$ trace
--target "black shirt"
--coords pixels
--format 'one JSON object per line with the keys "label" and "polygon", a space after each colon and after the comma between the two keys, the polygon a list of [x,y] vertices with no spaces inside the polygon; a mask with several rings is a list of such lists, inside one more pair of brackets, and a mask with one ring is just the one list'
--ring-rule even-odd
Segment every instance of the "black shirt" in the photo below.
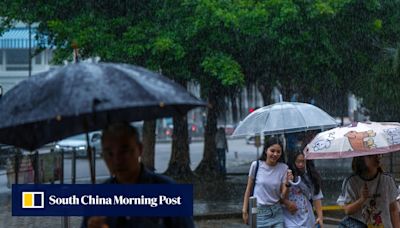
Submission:
{"label": "black shirt", "polygon": [[[149,228],[190,228],[194,227],[193,218],[191,217],[136,217],[124,216],[122,217],[107,217],[106,221],[109,227],[110,228]],[[156,174],[152,172],[147,169],[141,163],[141,171],[139,177],[138,184],[175,184],[175,182],[170,178],[162,175]],[[103,183],[105,184],[118,184],[115,178],[110,178]],[[90,217],[85,217],[80,228],[87,228],[87,222]]]}

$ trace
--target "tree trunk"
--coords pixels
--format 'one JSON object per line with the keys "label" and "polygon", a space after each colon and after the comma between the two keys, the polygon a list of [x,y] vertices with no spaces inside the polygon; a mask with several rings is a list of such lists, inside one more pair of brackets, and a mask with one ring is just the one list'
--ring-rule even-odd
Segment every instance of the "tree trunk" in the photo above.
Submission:
{"label": "tree trunk", "polygon": [[288,102],[292,101],[291,100],[292,91],[290,87],[290,85],[284,85],[281,92],[282,93],[283,101]]}
{"label": "tree trunk", "polygon": [[[169,164],[165,174],[174,178],[185,181],[190,181],[193,176],[192,171],[190,167],[189,144],[188,129],[188,123],[187,116],[186,114],[182,116],[177,116],[173,117],[173,125],[174,123],[172,138],[172,143],[171,156]],[[180,84],[186,88],[186,81],[182,80],[176,80],[176,82]]]}
{"label": "tree trunk", "polygon": [[217,129],[217,124],[218,110],[216,105],[217,103],[217,97],[216,93],[210,92],[208,98],[209,104],[207,110],[207,121],[205,129],[204,142],[204,149],[203,156],[202,160],[196,169],[197,174],[206,178],[214,178],[220,175],[217,163],[216,148],[215,136]]}
{"label": "tree trunk", "polygon": [[232,93],[230,97],[231,106],[232,112],[232,122],[235,124],[239,122],[238,117],[238,109],[235,95]]}
{"label": "tree trunk", "polygon": [[193,176],[192,171],[190,167],[189,144],[188,135],[188,122],[186,116],[174,116],[173,119],[174,129],[173,127],[172,144],[172,151],[170,160],[168,168],[165,174],[174,178],[187,181],[190,181]]}
{"label": "tree trunk", "polygon": [[271,97],[272,89],[270,89],[268,85],[266,85],[258,84],[258,90],[260,91],[263,101],[263,105],[266,106],[270,104],[271,104]]}
{"label": "tree trunk", "polygon": [[155,169],[155,164],[154,160],[155,156],[155,136],[156,124],[156,120],[150,120],[148,121],[144,121],[143,128],[143,148],[142,161],[145,166],[149,169],[154,171]]}
{"label": "tree trunk", "polygon": [[242,101],[243,103],[242,96],[242,90],[239,94],[239,102],[238,100],[239,106],[239,117],[241,121],[243,118],[243,106]]}
{"label": "tree trunk", "polygon": [[252,87],[253,88],[251,84],[249,84],[246,86],[247,96],[247,102],[248,104],[247,111],[251,108],[255,108],[253,93]]}

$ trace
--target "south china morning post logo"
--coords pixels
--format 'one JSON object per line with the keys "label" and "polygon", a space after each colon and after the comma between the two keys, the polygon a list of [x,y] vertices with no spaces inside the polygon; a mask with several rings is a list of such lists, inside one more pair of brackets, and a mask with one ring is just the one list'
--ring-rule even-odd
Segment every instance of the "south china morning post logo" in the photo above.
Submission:
{"label": "south china morning post logo", "polygon": [[193,216],[193,186],[186,184],[172,184],[132,185],[128,186],[118,185],[92,185],[88,184],[72,185],[65,184],[57,185],[51,185],[40,184],[36,185],[13,185],[12,190],[12,215],[15,216]]}
{"label": "south china morning post logo", "polygon": [[33,192],[25,191],[27,192],[22,192],[22,208],[25,209],[43,209],[44,207],[44,192]]}
{"label": "south china morning post logo", "polygon": [[115,195],[112,197],[104,197],[97,195],[87,194],[89,195],[83,195],[79,197],[77,195],[73,195],[66,197],[58,197],[55,195],[50,195],[49,197],[48,204],[51,206],[80,206],[78,205],[87,206],[104,206],[108,205],[121,206],[148,206],[154,208],[162,205],[169,206],[177,206],[182,205],[182,196],[170,197],[164,195],[160,195],[156,197],[147,197],[142,195],[135,197],[130,197],[122,195]]}

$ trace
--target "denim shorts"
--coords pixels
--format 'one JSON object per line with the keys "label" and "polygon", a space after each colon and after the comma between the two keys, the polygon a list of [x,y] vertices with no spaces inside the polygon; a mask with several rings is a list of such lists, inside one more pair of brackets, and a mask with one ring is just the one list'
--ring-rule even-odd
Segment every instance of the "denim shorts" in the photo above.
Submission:
{"label": "denim shorts", "polygon": [[283,213],[281,205],[278,202],[277,204],[271,205],[258,205],[257,208],[257,227],[262,228],[283,228],[284,226],[284,220]]}

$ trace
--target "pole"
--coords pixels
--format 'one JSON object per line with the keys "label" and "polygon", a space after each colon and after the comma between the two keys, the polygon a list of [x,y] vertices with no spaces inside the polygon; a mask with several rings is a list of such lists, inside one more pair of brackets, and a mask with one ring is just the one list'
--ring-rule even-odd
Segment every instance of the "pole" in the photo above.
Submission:
{"label": "pole", "polygon": [[64,151],[62,148],[61,153],[61,160],[60,175],[60,184],[64,184]]}
{"label": "pole", "polygon": [[95,158],[95,156],[93,154],[93,150],[91,148],[89,141],[89,135],[87,130],[86,133],[86,137],[87,147],[86,145],[88,160],[89,160],[91,183],[94,184],[95,184],[96,180],[95,179],[95,170],[93,166],[96,163],[93,161]]}
{"label": "pole", "polygon": [[76,183],[76,152],[75,148],[73,148],[72,155],[72,159],[71,166],[72,164],[71,170],[72,174],[71,177],[72,175],[71,183],[74,184]]}
{"label": "pole", "polygon": [[61,218],[63,224],[63,228],[70,228],[71,227],[70,222],[70,218],[67,216],[65,216]]}
{"label": "pole", "polygon": [[14,171],[15,177],[14,175],[15,183],[16,184],[18,184],[19,169],[20,165],[20,159],[19,150],[17,150],[17,151],[14,158]]}
{"label": "pole", "polygon": [[[64,151],[62,148],[61,153],[61,165],[60,180],[60,184],[64,184]],[[63,216],[65,217],[61,217],[61,221],[63,225],[64,228],[68,228],[70,227],[70,223],[69,218],[68,216]]]}
{"label": "pole", "polygon": [[32,67],[31,51],[32,47],[31,46],[31,23],[29,23],[28,27],[29,31],[29,35],[28,39],[29,41],[28,48],[29,46],[28,53],[28,59],[29,63],[28,61],[29,65],[28,76],[31,77]]}
{"label": "pole", "polygon": [[[92,147],[93,164],[93,171],[95,177],[96,175],[96,148],[94,147]],[[96,183],[96,179],[94,179],[94,183]]]}
{"label": "pole", "polygon": [[249,226],[252,228],[256,228],[257,226],[257,198],[253,196],[249,198]]}
{"label": "pole", "polygon": [[50,149],[50,153],[52,156],[52,173],[51,184],[54,184],[55,180],[57,177],[55,175],[56,172],[55,171],[57,162],[56,161],[54,149],[52,149],[54,148]]}
{"label": "pole", "polygon": [[257,147],[257,154],[256,161],[259,157],[259,148],[261,145],[261,137],[260,135],[256,135],[254,138],[256,149]]}
{"label": "pole", "polygon": [[37,150],[36,150],[33,155],[33,159],[31,161],[33,165],[34,171],[34,182],[35,184],[39,184],[40,173],[39,172],[39,154]]}
{"label": "pole", "polygon": [[256,161],[259,157],[259,147],[257,147],[257,154]]}

